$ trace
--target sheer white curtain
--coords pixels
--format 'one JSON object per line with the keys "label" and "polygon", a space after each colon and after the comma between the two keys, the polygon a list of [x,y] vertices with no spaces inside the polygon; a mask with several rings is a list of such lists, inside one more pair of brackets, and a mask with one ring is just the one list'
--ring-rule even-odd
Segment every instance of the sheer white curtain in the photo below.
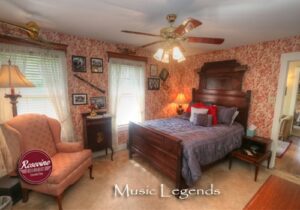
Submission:
{"label": "sheer white curtain", "polygon": [[[19,90],[22,96],[19,100],[18,107],[18,113],[41,113],[57,119],[60,121],[62,128],[62,139],[66,141],[74,140],[74,134],[71,114],[69,105],[68,88],[67,76],[66,59],[65,53],[61,51],[49,50],[5,44],[0,44],[0,64],[5,63],[6,65],[9,59],[10,59],[12,63],[18,65],[20,70],[22,71],[26,78],[34,83],[36,87],[32,88],[20,88]],[[4,100],[1,97],[0,100]]]}
{"label": "sheer white curtain", "polygon": [[115,145],[117,142],[117,135],[118,127],[121,126],[128,125],[129,121],[134,121],[141,122],[144,120],[145,108],[145,62],[140,62],[128,60],[111,58],[109,62],[109,96],[110,112],[112,116],[113,130],[113,140]]}
{"label": "sheer white curtain", "polygon": [[[62,126],[62,139],[67,141],[74,140],[73,126],[70,112],[67,81],[67,73],[65,53],[60,51],[49,50],[5,44],[0,44],[0,64],[8,64],[8,60],[10,59],[12,63],[19,66],[19,68],[26,77],[35,84],[36,87],[32,88],[20,88],[16,91],[22,95],[17,106],[19,114],[26,113],[39,113],[48,115],[59,120]],[[5,92],[9,94],[9,89],[0,89],[0,124],[12,118],[11,107],[10,103],[4,96]],[[6,149],[7,147],[0,131],[0,148],[1,152],[0,159],[0,175],[5,173],[5,168],[4,161],[10,159]]]}
{"label": "sheer white curtain", "polygon": [[[3,135],[1,128],[0,129],[0,177],[1,177],[5,175],[10,171],[12,170],[12,160]],[[5,96],[5,91],[4,89],[0,89],[0,124],[1,124],[8,120],[12,118],[12,109],[8,99],[3,97]]]}

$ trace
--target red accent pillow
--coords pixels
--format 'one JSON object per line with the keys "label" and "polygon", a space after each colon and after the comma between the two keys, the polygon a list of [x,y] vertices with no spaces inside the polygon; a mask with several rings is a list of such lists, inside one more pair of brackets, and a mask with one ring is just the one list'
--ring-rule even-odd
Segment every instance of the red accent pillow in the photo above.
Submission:
{"label": "red accent pillow", "polygon": [[196,104],[189,105],[186,111],[187,113],[191,113],[191,107],[200,108],[204,108],[208,109],[208,114],[212,115],[212,124],[214,125],[218,124],[217,113],[217,106],[215,105],[209,105],[211,106],[203,105],[205,104],[198,102],[200,103],[194,103]]}
{"label": "red accent pillow", "polygon": [[210,105],[209,108],[208,114],[211,114],[212,116],[212,124],[214,125],[218,124],[217,111],[217,106],[215,105]]}

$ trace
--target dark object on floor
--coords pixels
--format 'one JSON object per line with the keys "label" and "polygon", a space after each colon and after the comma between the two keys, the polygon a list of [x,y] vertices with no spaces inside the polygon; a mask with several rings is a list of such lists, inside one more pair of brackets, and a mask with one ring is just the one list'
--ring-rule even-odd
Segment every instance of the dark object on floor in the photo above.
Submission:
{"label": "dark object on floor", "polygon": [[232,152],[230,156],[229,165],[229,169],[231,169],[232,161],[233,157],[249,163],[255,165],[255,175],[254,180],[256,181],[260,166],[263,161],[268,160],[268,169],[269,167],[271,156],[271,151],[270,149],[272,140],[256,136],[252,137],[243,137],[242,147],[239,149]]}
{"label": "dark object on floor", "polygon": [[300,185],[291,182],[283,179],[276,176],[271,175],[252,198],[244,208],[244,210],[270,209],[278,209],[291,210],[300,209],[300,204],[299,200],[300,194]]}
{"label": "dark object on floor", "polygon": [[21,190],[21,186],[19,181],[18,178],[6,176],[5,176],[0,179],[0,195],[6,195],[11,197],[13,201],[13,205],[14,204],[20,200],[21,200],[22,196]]}

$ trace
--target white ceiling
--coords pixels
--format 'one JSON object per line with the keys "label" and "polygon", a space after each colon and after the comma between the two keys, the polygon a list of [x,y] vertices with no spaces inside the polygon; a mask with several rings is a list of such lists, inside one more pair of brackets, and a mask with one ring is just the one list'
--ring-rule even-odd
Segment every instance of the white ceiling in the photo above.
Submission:
{"label": "white ceiling", "polygon": [[190,35],[197,36],[207,36],[225,38],[225,42],[220,46],[205,44],[190,44],[186,45],[187,50],[191,53],[230,48],[247,44],[256,43],[260,41],[272,40],[296,35],[300,35],[300,0],[197,0],[97,0],[0,0],[0,19],[16,23],[23,24],[31,20],[35,21],[44,29],[82,36],[115,43],[125,43],[138,46],[150,42],[157,40],[157,38],[144,36],[121,33],[122,29],[153,33],[158,34],[160,29],[168,24],[165,18],[166,14],[175,12],[178,16],[176,25],[181,23],[185,18],[192,17],[199,20],[204,24],[199,27],[190,33]]}

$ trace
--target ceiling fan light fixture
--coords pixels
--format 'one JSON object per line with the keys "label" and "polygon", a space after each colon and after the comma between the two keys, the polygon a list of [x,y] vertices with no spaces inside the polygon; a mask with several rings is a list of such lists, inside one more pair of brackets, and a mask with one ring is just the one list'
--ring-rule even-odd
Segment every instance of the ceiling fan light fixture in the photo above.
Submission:
{"label": "ceiling fan light fixture", "polygon": [[182,58],[178,59],[177,62],[179,63],[186,60],[186,59],[183,55]]}
{"label": "ceiling fan light fixture", "polygon": [[176,60],[181,60],[184,56],[179,47],[175,46],[173,49],[173,59]]}
{"label": "ceiling fan light fixture", "polygon": [[162,60],[160,61],[164,63],[169,63],[169,60],[170,56],[169,51],[165,50],[163,56]]}
{"label": "ceiling fan light fixture", "polygon": [[156,60],[161,61],[163,58],[164,50],[161,48],[159,48],[153,56]]}

